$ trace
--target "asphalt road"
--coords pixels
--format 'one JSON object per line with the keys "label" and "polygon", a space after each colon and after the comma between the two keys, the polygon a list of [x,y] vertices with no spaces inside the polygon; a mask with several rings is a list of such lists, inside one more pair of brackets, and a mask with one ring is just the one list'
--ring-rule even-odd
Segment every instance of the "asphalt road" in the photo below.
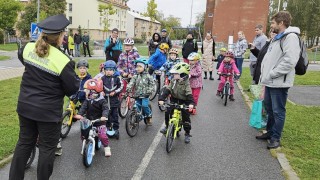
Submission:
{"label": "asphalt road", "polygon": [[[85,168],[82,162],[82,156],[80,155],[81,145],[79,127],[79,123],[76,123],[68,137],[62,142],[63,150],[63,155],[56,158],[53,175],[51,179],[56,180],[66,179],[71,180],[94,179],[130,179],[134,176],[144,179],[257,179],[285,179],[282,175],[280,166],[277,160],[271,156],[270,152],[266,148],[266,142],[262,142],[255,139],[256,131],[248,126],[249,112],[237,87],[235,93],[236,102],[231,102],[224,108],[221,99],[215,96],[216,89],[218,84],[217,81],[212,81],[206,80],[201,95],[198,108],[198,114],[192,117],[191,144],[185,144],[183,135],[175,141],[173,149],[171,153],[167,154],[165,147],[166,142],[164,136],[159,134],[159,130],[163,123],[164,117],[164,113],[159,111],[156,102],[153,102],[153,126],[147,128],[142,122],[137,136],[131,139],[126,133],[124,125],[124,120],[120,119],[121,125],[120,129],[121,135],[120,140],[111,139],[111,143],[112,157],[106,159],[102,149],[95,154],[93,165],[89,168]],[[36,166],[37,162],[35,161],[30,169],[26,171],[25,179],[31,180],[36,179]],[[8,179],[8,175],[10,164],[0,170],[0,180]],[[137,171],[138,168],[143,171]]]}

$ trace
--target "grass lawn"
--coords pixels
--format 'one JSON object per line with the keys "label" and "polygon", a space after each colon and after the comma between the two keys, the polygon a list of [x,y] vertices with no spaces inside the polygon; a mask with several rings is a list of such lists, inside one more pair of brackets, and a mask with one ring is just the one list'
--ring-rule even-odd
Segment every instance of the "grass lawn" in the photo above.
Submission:
{"label": "grass lawn", "polygon": [[308,50],[308,53],[307,51],[309,61],[315,61],[313,60],[320,61],[320,51],[319,48],[317,53],[313,52],[310,51],[312,50]]}
{"label": "grass lawn", "polygon": [[[283,133],[282,142],[281,140],[282,146],[281,151],[283,151],[290,162],[290,164],[301,179],[320,179],[320,139],[319,141],[320,133],[320,125],[319,121],[320,117],[320,107],[308,107],[297,105],[293,105],[287,102],[287,114],[285,127]],[[320,85],[320,72],[310,71],[306,75],[302,76],[296,76],[295,85]],[[244,68],[242,76],[240,82],[244,89],[248,89],[251,82],[251,77],[249,72],[249,68]],[[248,96],[252,98],[251,92],[247,92]]]}
{"label": "grass lawn", "polygon": [[8,43],[10,44],[7,44],[3,45],[5,44],[0,44],[0,50],[8,51],[12,51],[17,50],[17,44],[15,43]]}
{"label": "grass lawn", "polygon": [[[16,112],[17,101],[20,88],[21,77],[15,78],[9,80],[5,80],[1,81],[0,91],[3,95],[0,99],[0,103],[4,108],[0,108],[0,118],[1,116],[0,123],[0,160],[12,153],[15,147],[18,137],[19,129],[18,116]],[[99,71],[99,64],[105,60],[89,60],[90,67],[89,72],[94,77]],[[67,98],[64,99],[67,100]]]}
{"label": "grass lawn", "polygon": [[142,56],[148,56],[148,46],[145,44],[136,44],[135,46],[137,47],[139,55]]}
{"label": "grass lawn", "polygon": [[5,60],[11,59],[10,58],[9,56],[4,56],[0,55],[0,61]]}

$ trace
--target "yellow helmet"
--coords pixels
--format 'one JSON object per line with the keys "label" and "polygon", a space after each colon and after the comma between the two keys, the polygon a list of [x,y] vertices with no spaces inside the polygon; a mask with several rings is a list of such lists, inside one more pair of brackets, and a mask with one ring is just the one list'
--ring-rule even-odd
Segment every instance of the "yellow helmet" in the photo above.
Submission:
{"label": "yellow helmet", "polygon": [[164,49],[168,50],[169,49],[169,45],[166,43],[162,43],[159,45],[159,49],[164,50]]}
{"label": "yellow helmet", "polygon": [[220,51],[226,52],[227,50],[227,49],[223,47],[223,48],[220,49]]}

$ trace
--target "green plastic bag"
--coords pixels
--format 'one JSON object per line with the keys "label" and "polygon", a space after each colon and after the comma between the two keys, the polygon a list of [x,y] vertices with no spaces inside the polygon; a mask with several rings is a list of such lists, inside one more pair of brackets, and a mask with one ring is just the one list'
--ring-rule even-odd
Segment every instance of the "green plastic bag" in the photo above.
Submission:
{"label": "green plastic bag", "polygon": [[252,111],[250,117],[249,125],[254,128],[259,129],[265,128],[267,123],[267,116],[264,109],[263,102],[262,100],[254,100],[252,107]]}

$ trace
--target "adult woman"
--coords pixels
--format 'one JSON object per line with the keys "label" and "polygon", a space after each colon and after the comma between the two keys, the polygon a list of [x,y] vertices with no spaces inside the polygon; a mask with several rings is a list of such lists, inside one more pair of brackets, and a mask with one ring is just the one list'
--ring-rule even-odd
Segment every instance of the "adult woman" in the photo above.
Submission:
{"label": "adult woman", "polygon": [[11,165],[9,177],[10,180],[19,180],[24,178],[24,173],[26,164],[31,152],[35,145],[38,137],[39,157],[37,171],[37,179],[45,180],[49,178],[52,174],[56,148],[60,137],[61,123],[61,118],[63,107],[63,100],[65,95],[70,96],[78,91],[79,86],[79,82],[76,78],[76,74],[74,70],[75,65],[59,48],[63,40],[64,28],[70,24],[63,14],[52,16],[39,23],[37,26],[43,30],[39,38],[36,43],[29,43],[18,51],[18,58],[25,66],[25,71],[22,77],[20,92],[18,100],[17,111],[19,118],[20,127],[19,138],[15,150]]}
{"label": "adult woman", "polygon": [[160,34],[158,33],[154,33],[152,37],[152,39],[150,39],[149,44],[149,56],[150,56],[155,53],[156,50],[159,45],[160,45],[161,41]]}
{"label": "adult woman", "polygon": [[207,33],[207,34],[203,42],[203,44],[201,50],[202,54],[203,54],[202,58],[203,58],[202,64],[202,68],[204,72],[205,76],[204,79],[207,79],[207,75],[208,71],[210,75],[209,79],[211,80],[214,80],[213,76],[212,78],[213,65],[213,61],[215,58],[215,42],[210,33]]}
{"label": "adult woman", "polygon": [[248,46],[247,39],[246,41],[245,36],[243,32],[244,31],[239,31],[238,34],[238,40],[235,45],[234,51],[236,64],[237,67],[240,72],[240,77],[242,73],[242,66],[244,58],[244,55]]}

